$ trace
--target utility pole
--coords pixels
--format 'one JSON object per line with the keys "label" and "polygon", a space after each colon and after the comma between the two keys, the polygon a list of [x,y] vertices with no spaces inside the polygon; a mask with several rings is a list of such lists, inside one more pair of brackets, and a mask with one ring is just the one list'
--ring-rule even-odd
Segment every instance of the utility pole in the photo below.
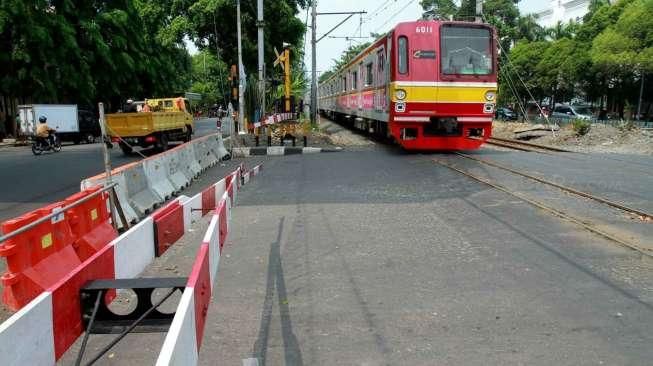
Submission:
{"label": "utility pole", "polygon": [[643,70],[641,73],[641,82],[639,98],[638,102],[637,113],[637,120],[641,120],[641,110],[643,97],[645,80],[645,74]]}
{"label": "utility pole", "polygon": [[241,15],[240,0],[236,0],[237,4],[237,37],[238,59],[238,75],[239,79],[238,90],[238,127],[239,131],[234,132],[240,132],[244,127],[244,104],[243,106],[244,98],[244,84],[243,86],[244,73],[242,59],[242,50],[241,27]]}
{"label": "utility pole", "polygon": [[[312,22],[311,26],[312,34],[312,72],[311,95],[311,124],[315,124],[317,120],[317,76],[316,53],[316,44],[323,39],[353,16],[357,14],[364,14],[368,13],[364,11],[354,12],[327,12],[317,13],[316,0],[312,0]],[[316,21],[317,15],[348,15],[347,17],[323,35],[318,39],[316,39]]]}
{"label": "utility pole", "polygon": [[264,55],[264,13],[263,0],[257,0],[257,16],[258,38],[258,74],[259,90],[259,94],[261,98],[261,119],[265,113],[265,88]]}
{"label": "utility pole", "polygon": [[316,38],[316,34],[317,0],[312,0],[311,27],[311,33],[312,41],[311,39],[312,49],[312,71],[311,94],[311,112],[310,119],[311,125],[315,125],[317,121],[317,73],[316,46],[317,43]]}
{"label": "utility pole", "polygon": [[483,20],[483,0],[476,0],[476,16],[475,20],[477,23],[481,23]]}

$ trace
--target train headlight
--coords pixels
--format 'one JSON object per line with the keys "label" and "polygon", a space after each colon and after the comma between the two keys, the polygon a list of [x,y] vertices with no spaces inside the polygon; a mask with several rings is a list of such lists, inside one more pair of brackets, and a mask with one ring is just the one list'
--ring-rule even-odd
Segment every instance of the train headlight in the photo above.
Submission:
{"label": "train headlight", "polygon": [[485,99],[489,102],[491,102],[495,100],[496,98],[496,92],[492,91],[489,91],[485,93]]}
{"label": "train headlight", "polygon": [[395,92],[395,97],[399,100],[403,100],[406,98],[407,94],[405,90],[401,89],[397,89]]}

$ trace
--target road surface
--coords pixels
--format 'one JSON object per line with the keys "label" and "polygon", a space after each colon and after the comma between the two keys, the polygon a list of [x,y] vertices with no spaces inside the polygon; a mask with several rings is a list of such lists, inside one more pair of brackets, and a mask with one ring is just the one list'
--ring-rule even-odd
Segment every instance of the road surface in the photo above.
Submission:
{"label": "road surface", "polygon": [[[448,154],[417,155],[403,153],[394,148],[377,146],[330,154],[296,155],[267,159],[262,173],[241,190],[233,215],[232,231],[222,254],[215,293],[205,326],[199,364],[241,364],[243,359],[254,358],[264,365],[649,365],[653,355],[653,261],[524,202],[435,163],[432,159],[449,158]],[[160,348],[163,336],[133,334],[105,356],[99,365],[152,365]],[[160,268],[174,268],[182,275],[188,273],[202,236],[204,226],[185,238],[172,255],[156,265]],[[96,351],[110,339],[97,335],[88,346]],[[588,166],[573,172],[580,176],[593,167]],[[147,271],[148,275],[167,275],[171,273]],[[610,179],[624,179],[617,172]]]}
{"label": "road surface", "polygon": [[[15,217],[34,209],[67,197],[79,190],[81,180],[104,171],[103,153],[101,143],[86,145],[65,145],[60,153],[45,153],[40,156],[34,156],[29,147],[9,147],[0,149],[0,221]],[[201,137],[216,131],[216,119],[201,119],[196,121],[196,131],[194,138]],[[112,166],[116,167],[140,159],[140,155],[125,156],[116,145],[111,151]],[[147,156],[153,153],[151,149],[143,151]]]}

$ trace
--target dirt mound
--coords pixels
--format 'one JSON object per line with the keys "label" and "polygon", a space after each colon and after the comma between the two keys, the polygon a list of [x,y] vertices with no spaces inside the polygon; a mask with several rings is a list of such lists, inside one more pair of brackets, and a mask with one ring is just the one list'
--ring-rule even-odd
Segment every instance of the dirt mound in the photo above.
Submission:
{"label": "dirt mound", "polygon": [[[634,128],[630,129],[624,128],[618,128],[601,124],[592,124],[591,128],[587,134],[583,136],[578,136],[571,125],[562,126],[559,130],[554,133],[548,132],[542,136],[531,139],[531,141],[542,144],[561,147],[567,149],[585,152],[614,153],[631,154],[653,155],[653,131],[649,130]],[[524,130],[527,125],[523,123],[513,122],[495,122],[493,125],[493,136],[503,138],[516,138],[515,132]]]}

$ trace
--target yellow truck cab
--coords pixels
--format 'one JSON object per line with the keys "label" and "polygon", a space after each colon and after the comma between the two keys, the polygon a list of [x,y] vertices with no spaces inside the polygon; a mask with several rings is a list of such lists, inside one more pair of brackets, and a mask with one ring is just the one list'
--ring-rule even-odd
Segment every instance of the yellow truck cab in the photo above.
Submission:
{"label": "yellow truck cab", "polygon": [[117,142],[125,154],[130,154],[134,146],[147,147],[154,146],[161,151],[167,150],[169,141],[181,141],[186,142],[191,140],[194,129],[194,122],[192,116],[188,111],[187,99],[179,98],[148,99],[143,102],[136,102],[139,112],[131,113],[115,113],[106,115],[107,131],[113,142]]}

